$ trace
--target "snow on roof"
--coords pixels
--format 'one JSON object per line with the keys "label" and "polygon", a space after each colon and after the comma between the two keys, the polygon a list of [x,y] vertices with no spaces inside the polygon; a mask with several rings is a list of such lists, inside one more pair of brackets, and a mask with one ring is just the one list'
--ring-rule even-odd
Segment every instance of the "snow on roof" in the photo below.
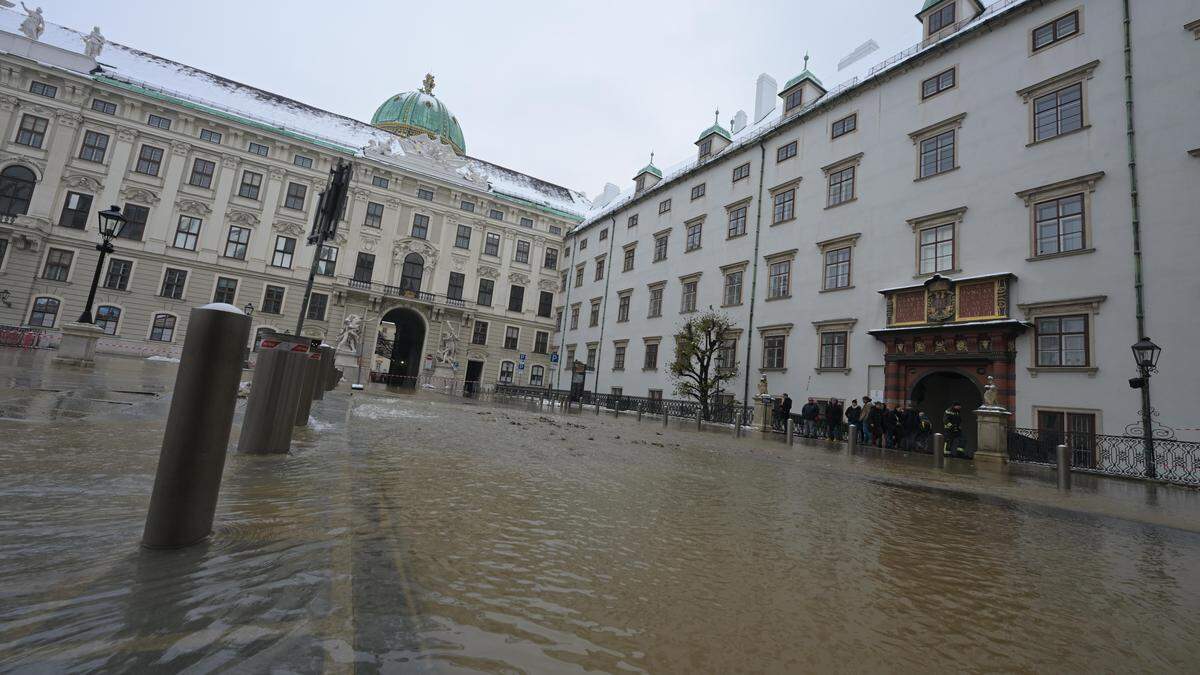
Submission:
{"label": "snow on roof", "polygon": [[[97,61],[101,71],[91,73],[98,80],[144,90],[226,113],[258,124],[280,133],[299,136],[309,141],[361,157],[365,146],[373,140],[389,145],[395,138],[392,134],[355,119],[320,109],[289,98],[250,86],[114,42],[107,42]],[[487,179],[494,192],[526,201],[573,219],[581,218],[590,207],[590,201],[581,193],[474,158],[467,158]],[[83,33],[47,21],[40,42],[74,52],[83,52]],[[24,15],[11,9],[0,9],[0,30],[17,33]]]}

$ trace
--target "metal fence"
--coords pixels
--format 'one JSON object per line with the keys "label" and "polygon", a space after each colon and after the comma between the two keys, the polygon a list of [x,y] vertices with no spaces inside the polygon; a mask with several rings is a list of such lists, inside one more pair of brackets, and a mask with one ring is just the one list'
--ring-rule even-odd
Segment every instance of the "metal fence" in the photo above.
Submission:
{"label": "metal fence", "polygon": [[[511,398],[539,398],[559,404],[569,401],[588,406],[598,405],[607,410],[635,412],[639,410],[645,414],[662,415],[694,420],[701,409],[700,403],[692,400],[664,399],[583,391],[578,398],[572,400],[570,390],[543,388],[517,385],[497,384],[494,391],[497,396]],[[753,424],[754,411],[752,406],[712,401],[709,405],[709,414],[702,419],[716,423],[733,424],[735,419],[742,418],[744,426]]]}
{"label": "metal fence", "polygon": [[[1073,470],[1128,477],[1145,478],[1147,473],[1144,439],[1139,436],[1119,436],[1055,430],[1043,430],[1011,427],[1007,435],[1008,456],[1011,461],[1042,464],[1050,466],[1056,465],[1056,446],[1062,444],[1069,448]],[[1195,442],[1156,438],[1153,442],[1155,477],[1165,481],[1189,485],[1200,485],[1200,442]]]}

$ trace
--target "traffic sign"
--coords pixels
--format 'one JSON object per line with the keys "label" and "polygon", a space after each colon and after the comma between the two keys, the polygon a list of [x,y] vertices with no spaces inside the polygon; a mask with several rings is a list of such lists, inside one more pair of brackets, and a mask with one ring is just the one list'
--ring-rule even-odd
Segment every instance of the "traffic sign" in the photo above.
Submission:
{"label": "traffic sign", "polygon": [[517,370],[524,370],[525,368],[525,362],[521,362],[517,364]]}
{"label": "traffic sign", "polygon": [[557,352],[555,352],[550,355],[550,362],[553,363],[558,363],[559,361],[559,356]]}
{"label": "traffic sign", "polygon": [[523,362],[527,360],[527,354],[525,353],[520,353],[519,356],[519,361]]}

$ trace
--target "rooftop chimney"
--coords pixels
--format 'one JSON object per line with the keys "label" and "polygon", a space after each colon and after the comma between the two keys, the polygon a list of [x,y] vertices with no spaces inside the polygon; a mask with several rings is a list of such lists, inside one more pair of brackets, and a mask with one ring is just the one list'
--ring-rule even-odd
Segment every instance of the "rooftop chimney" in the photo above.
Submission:
{"label": "rooftop chimney", "polygon": [[731,133],[735,134],[739,132],[747,126],[747,116],[744,110],[738,110],[737,112],[731,121]]}
{"label": "rooftop chimney", "polygon": [[620,189],[615,185],[611,183],[606,183],[604,189],[597,197],[592,200],[592,208],[600,208],[608,204],[619,195]]}
{"label": "rooftop chimney", "polygon": [[766,73],[763,73],[758,76],[756,83],[756,88],[754,118],[755,123],[759,122],[774,110],[777,103],[777,81]]}

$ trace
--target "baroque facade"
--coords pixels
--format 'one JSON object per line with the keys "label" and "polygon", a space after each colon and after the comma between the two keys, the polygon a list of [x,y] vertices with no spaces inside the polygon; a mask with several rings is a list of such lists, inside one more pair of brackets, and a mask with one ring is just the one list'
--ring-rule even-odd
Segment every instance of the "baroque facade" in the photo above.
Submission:
{"label": "baroque facade", "polygon": [[[951,399],[977,408],[989,375],[1018,426],[1121,434],[1138,419],[1139,395],[1126,384],[1136,373],[1129,346],[1147,334],[1163,347],[1163,371],[1153,378],[1155,406],[1183,438],[1196,436],[1193,408],[1200,393],[1200,370],[1191,348],[1200,334],[1200,276],[1192,269],[1200,241],[1194,215],[1200,211],[1198,95],[1189,75],[1200,60],[1196,4],[1189,0],[1133,3],[1129,26],[1134,66],[1125,72],[1125,21],[1120,0],[1000,0],[985,6],[973,0],[929,0],[917,9],[923,41],[850,82],[828,90],[808,67],[778,91],[772,78],[760,76],[754,117],[739,113],[728,129],[718,123],[700,134],[694,158],[664,172],[652,163],[636,173],[633,185],[598,209],[568,235],[559,342],[567,360],[589,363],[588,390],[671,397],[672,335],[691,314],[711,307],[734,320],[721,361],[740,370],[730,397],[753,396],[763,376],[772,391],[797,400],[862,397],[916,403],[938,420]],[[1129,109],[1136,110],[1135,135],[1126,134]],[[1136,156],[1137,194],[1129,165]]]}
{"label": "baroque facade", "polygon": [[362,366],[372,364],[382,319],[389,346],[400,333],[411,352],[378,362],[400,376],[434,371],[462,378],[469,369],[476,380],[545,381],[562,233],[580,221],[589,204],[582,194],[468,156],[459,120],[434,96],[431,76],[420,91],[401,93],[385,101],[368,125],[150,55],[47,23],[44,35],[18,35],[20,15],[0,9],[0,127],[5,135],[0,163],[0,277],[0,323],[45,328],[49,336],[81,313],[96,266],[96,211],[115,203],[130,220],[101,271],[94,315],[107,334],[98,345],[99,352],[172,356],[181,349],[190,308],[216,301],[252,308],[254,330],[294,330],[314,249],[305,243],[319,195],[335,162],[347,159],[355,166],[349,199],[335,239],[321,251],[304,334],[335,343],[345,325],[357,324]]}

